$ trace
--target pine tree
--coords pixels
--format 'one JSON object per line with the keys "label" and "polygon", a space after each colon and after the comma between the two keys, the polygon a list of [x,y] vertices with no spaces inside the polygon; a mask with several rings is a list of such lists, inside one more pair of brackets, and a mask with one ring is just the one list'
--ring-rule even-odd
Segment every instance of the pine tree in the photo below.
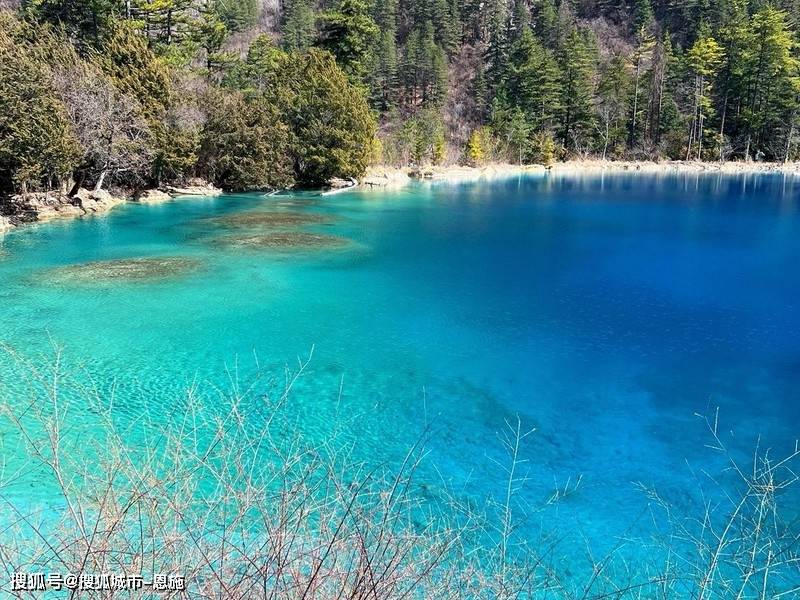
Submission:
{"label": "pine tree", "polygon": [[650,72],[650,106],[648,127],[649,137],[657,148],[660,144],[662,135],[665,129],[665,125],[663,117],[665,103],[673,102],[672,88],[669,84],[674,78],[676,60],[673,53],[669,32],[664,32],[654,48],[653,66]]}
{"label": "pine tree", "polygon": [[761,153],[766,149],[767,133],[771,126],[785,127],[785,123],[781,123],[782,105],[787,97],[792,98],[792,92],[797,86],[798,59],[794,54],[797,44],[786,13],[767,5],[753,16],[751,21],[752,43],[748,51],[745,70],[745,92],[742,112],[746,130],[745,158],[750,159],[754,144]]}
{"label": "pine tree", "polygon": [[510,103],[521,108],[533,130],[548,129],[552,127],[560,108],[560,75],[556,61],[533,34],[530,28],[526,26],[520,38],[512,47],[509,58],[509,69],[505,89]]}
{"label": "pine tree", "polygon": [[72,132],[65,107],[53,89],[51,69],[37,57],[30,47],[11,35],[20,26],[10,17],[0,12],[0,193],[17,190],[23,193],[37,189],[49,189],[64,182],[78,164],[80,152],[77,140]]}
{"label": "pine tree", "polygon": [[160,117],[169,104],[171,95],[171,86],[169,70],[148,47],[146,42],[132,22],[117,22],[104,35],[98,47],[97,51],[93,53],[94,59],[121,90],[135,98],[141,106],[144,115],[151,117]]}
{"label": "pine tree", "polygon": [[593,41],[587,33],[571,26],[566,34],[559,50],[559,64],[562,76],[561,87],[561,138],[564,146],[579,151],[585,151],[589,134],[592,129],[593,113],[591,104],[593,87],[592,78],[596,62],[596,49]]}
{"label": "pine tree", "polygon": [[[636,35],[636,47],[633,58],[634,68],[634,84],[632,92],[633,96],[631,119],[628,144],[630,148],[634,147],[637,141],[639,133],[638,128],[643,120],[640,115],[642,108],[640,98],[642,77],[646,63],[651,59],[653,50],[655,46],[655,39],[651,32],[652,20],[652,12],[646,13]],[[649,7],[649,0],[644,0],[647,6]]]}
{"label": "pine tree", "polygon": [[444,100],[447,90],[447,61],[445,51],[436,44],[433,23],[429,21],[424,25],[421,37],[421,77],[422,99],[423,105],[431,104],[438,105]]}
{"label": "pine tree", "polygon": [[435,41],[437,45],[444,49],[447,54],[452,54],[457,50],[460,39],[460,23],[457,15],[453,14],[453,2],[448,0],[431,0],[428,4],[428,13],[427,18],[423,21],[430,21],[433,26],[435,34]]}
{"label": "pine tree", "polygon": [[505,0],[487,0],[486,4],[487,20],[487,47],[486,58],[487,68],[486,73],[488,89],[491,94],[501,86],[504,78],[509,46],[508,31],[509,14]]}
{"label": "pine tree", "polygon": [[369,12],[369,6],[365,0],[343,0],[335,10],[329,11],[323,15],[319,46],[331,52],[341,67],[354,83],[363,84],[367,73],[368,54],[374,46],[380,32]]}
{"label": "pine tree", "polygon": [[375,20],[380,30],[380,35],[373,51],[373,58],[372,73],[370,79],[370,87],[372,94],[373,104],[383,112],[388,112],[397,101],[397,88],[399,84],[399,64],[397,44],[396,40],[398,27],[397,0],[387,0],[377,8]]}
{"label": "pine tree", "polygon": [[552,48],[556,46],[559,28],[558,23],[558,12],[556,7],[555,0],[539,0],[536,4],[534,19],[534,28],[540,39],[542,39],[546,46]]}
{"label": "pine tree", "polygon": [[211,78],[215,71],[220,71],[233,62],[233,57],[223,52],[222,47],[229,34],[228,27],[215,10],[205,10],[193,25],[192,34],[193,39],[205,53],[206,71]]}
{"label": "pine tree", "polygon": [[144,23],[145,34],[154,46],[164,45],[169,46],[182,41],[189,32],[189,24],[191,20],[192,0],[135,0],[133,14]]}
{"label": "pine tree", "polygon": [[23,3],[27,15],[36,21],[46,21],[65,28],[69,34],[82,41],[93,43],[97,40],[105,29],[116,19],[124,16],[126,12],[125,3],[121,0],[35,0]]}
{"label": "pine tree", "polygon": [[720,93],[722,100],[719,133],[719,159],[723,160],[725,156],[726,128],[728,124],[728,111],[732,96],[736,95],[736,83],[741,82],[746,66],[747,50],[752,44],[746,0],[730,0],[725,3],[725,10],[719,32],[720,43],[725,49],[725,55],[720,84],[721,88]]}
{"label": "pine tree", "polygon": [[704,136],[704,124],[706,119],[710,117],[712,110],[710,81],[717,72],[724,58],[724,50],[714,38],[709,35],[702,35],[695,43],[686,55],[689,67],[695,75],[695,102],[693,112],[693,119],[687,146],[687,161],[692,154],[693,143],[697,143],[697,160],[701,159],[702,155]]}
{"label": "pine tree", "polygon": [[281,119],[279,108],[260,95],[245,95],[239,91],[211,92],[206,99],[208,117],[202,134],[199,155],[199,166],[215,184],[225,189],[234,190],[269,189],[290,186],[294,181],[294,170],[291,155],[291,133],[288,125]]}
{"label": "pine tree", "polygon": [[620,154],[620,148],[624,147],[626,135],[625,123],[629,106],[628,100],[632,89],[632,78],[627,61],[617,54],[600,68],[597,90],[597,107],[601,124],[602,160],[606,159],[610,148],[615,154]]}
{"label": "pine tree", "polygon": [[313,44],[316,34],[315,16],[311,0],[286,0],[281,25],[281,44],[284,49],[291,50],[306,50]]}
{"label": "pine tree", "polygon": [[258,8],[256,0],[216,0],[212,6],[216,14],[225,25],[227,30],[231,32],[239,32],[246,31],[251,28],[256,24]]}
{"label": "pine tree", "polygon": [[634,28],[634,34],[639,35],[642,30],[649,31],[653,27],[654,15],[651,0],[634,0],[633,12],[634,14],[633,24]]}
{"label": "pine tree", "polygon": [[301,55],[295,55],[288,65],[289,73],[288,77],[294,100],[286,107],[288,111],[287,117],[294,141],[293,150],[296,180],[304,185],[317,186],[325,183],[333,177],[358,177],[365,171],[371,156],[372,143],[376,130],[374,119],[361,89],[353,84],[329,53],[313,49]]}
{"label": "pine tree", "polygon": [[514,41],[518,40],[531,25],[531,13],[526,1],[527,0],[514,0],[514,7],[512,15],[512,20],[511,27],[512,37]]}
{"label": "pine tree", "polygon": [[421,29],[416,28],[409,33],[404,44],[400,69],[404,99],[404,106],[413,108],[417,104],[420,93],[421,77],[422,50],[423,44]]}

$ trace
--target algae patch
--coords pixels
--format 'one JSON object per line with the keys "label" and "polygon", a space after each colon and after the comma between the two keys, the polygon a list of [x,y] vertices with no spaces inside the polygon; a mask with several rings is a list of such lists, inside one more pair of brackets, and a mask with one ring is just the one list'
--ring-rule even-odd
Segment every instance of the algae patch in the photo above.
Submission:
{"label": "algae patch", "polygon": [[260,249],[278,251],[309,250],[318,250],[342,248],[350,245],[350,241],[344,238],[330,235],[296,231],[282,231],[266,234],[242,236],[226,236],[215,239],[213,243],[219,246],[235,249]]}
{"label": "algae patch", "polygon": [[327,224],[333,222],[333,218],[317,213],[289,212],[272,212],[260,211],[228,215],[212,219],[213,222],[224,227],[237,228],[288,228],[314,225]]}
{"label": "algae patch", "polygon": [[90,262],[66,266],[55,269],[51,272],[53,279],[66,283],[99,283],[119,281],[142,282],[155,281],[184,275],[198,270],[200,263],[196,260],[178,257],[159,257],[157,258],[137,258]]}

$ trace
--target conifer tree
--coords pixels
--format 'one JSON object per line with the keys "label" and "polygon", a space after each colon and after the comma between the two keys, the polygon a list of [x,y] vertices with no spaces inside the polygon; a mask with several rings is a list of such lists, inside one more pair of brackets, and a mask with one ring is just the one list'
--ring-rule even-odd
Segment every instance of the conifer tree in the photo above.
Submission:
{"label": "conifer tree", "polygon": [[218,17],[225,25],[227,30],[233,32],[238,32],[245,31],[254,26],[256,22],[258,9],[256,0],[216,0],[213,5],[213,9]]}
{"label": "conifer tree", "polygon": [[325,183],[334,176],[346,178],[360,176],[366,168],[370,159],[372,144],[376,128],[373,117],[360,87],[354,86],[329,53],[315,49],[301,55],[294,55],[293,60],[289,62],[288,83],[293,95],[293,101],[286,108],[288,112],[287,117],[293,138],[293,160],[296,180],[305,185],[317,186]]}
{"label": "conifer tree", "polygon": [[559,48],[559,64],[561,72],[561,139],[565,147],[582,152],[586,152],[589,134],[593,128],[592,94],[593,90],[592,79],[596,62],[596,48],[589,34],[571,25]]}
{"label": "conifer tree", "polygon": [[306,50],[312,45],[316,36],[316,28],[314,11],[310,0],[286,0],[281,23],[281,46],[288,50]]}
{"label": "conifer tree", "polygon": [[447,60],[444,50],[437,45],[432,21],[427,21],[424,26],[421,37],[422,45],[420,54],[421,68],[422,103],[425,105],[429,104],[438,105],[444,100],[447,90]]}
{"label": "conifer tree", "polygon": [[537,130],[552,128],[560,107],[560,75],[556,61],[534,35],[530,28],[526,27],[517,42],[512,46],[509,58],[509,68],[505,88],[507,97],[513,106],[518,106],[523,111],[532,129]]}
{"label": "conifer tree", "polygon": [[374,56],[370,84],[373,102],[379,110],[386,112],[394,106],[397,100],[397,91],[399,71],[398,49],[396,40],[398,27],[397,0],[387,0],[376,9],[376,23],[381,31],[373,52]]}
{"label": "conifer tree", "polygon": [[136,0],[134,13],[138,19],[144,21],[146,35],[155,46],[162,45],[168,46],[182,41],[189,33],[189,25],[191,18],[191,12],[193,8],[193,0]]}
{"label": "conifer tree", "polygon": [[116,23],[106,31],[93,55],[96,62],[122,91],[134,97],[140,105],[144,115],[151,117],[159,117],[170,103],[171,89],[169,70],[148,47],[146,42],[133,23],[124,21]]}
{"label": "conifer tree", "polygon": [[294,181],[293,165],[290,152],[291,134],[289,127],[280,117],[278,108],[261,95],[249,95],[236,91],[210,93],[206,101],[208,116],[202,135],[199,165],[217,186],[231,190],[270,189],[290,186]]}
{"label": "conifer tree", "polygon": [[486,60],[487,66],[486,73],[488,88],[491,93],[497,90],[502,84],[505,74],[509,45],[508,32],[508,23],[509,17],[507,3],[503,0],[487,0],[486,4],[487,20],[487,45]]}
{"label": "conifer tree", "polygon": [[558,11],[556,7],[555,0],[540,0],[535,4],[534,25],[535,31],[539,37],[548,47],[553,48],[557,42],[559,26],[558,25]]}
{"label": "conifer tree", "polygon": [[745,73],[745,90],[742,113],[746,132],[745,150],[744,155],[748,159],[752,156],[754,144],[757,151],[764,152],[769,126],[786,127],[781,121],[783,104],[791,104],[792,92],[798,87],[798,59],[796,55],[797,43],[790,27],[787,14],[768,5],[753,15],[751,22],[752,43],[749,49]]}
{"label": "conifer tree", "polygon": [[46,21],[60,26],[64,26],[68,33],[83,42],[93,43],[114,20],[125,15],[125,5],[123,0],[34,0],[24,3],[25,11],[29,17],[39,21]]}
{"label": "conifer tree", "polygon": [[632,77],[627,63],[620,55],[613,57],[600,68],[597,90],[597,107],[601,124],[600,129],[600,137],[602,141],[602,159],[606,160],[610,148],[618,154],[621,146],[625,145],[626,131],[625,123],[628,112],[628,101],[632,86]]}
{"label": "conifer tree", "polygon": [[342,0],[337,8],[327,12],[322,17],[322,25],[320,36],[319,45],[330,52],[336,59],[339,65],[354,83],[363,84],[368,70],[368,53],[372,50],[380,32],[371,15],[366,0]]}
{"label": "conifer tree", "polygon": [[721,68],[720,87],[721,106],[720,111],[719,140],[719,159],[723,160],[725,156],[726,136],[726,127],[729,121],[728,117],[731,100],[736,100],[737,92],[736,88],[737,82],[741,82],[746,66],[747,52],[752,43],[746,0],[729,0],[725,5],[723,20],[719,29],[719,42],[725,49],[724,63]]}
{"label": "conifer tree", "polygon": [[673,75],[676,62],[673,52],[669,32],[664,32],[661,38],[657,40],[654,50],[653,64],[650,73],[650,97],[649,101],[651,108],[649,113],[648,130],[649,137],[657,149],[661,142],[661,137],[665,129],[665,125],[663,117],[665,104],[674,103],[670,82],[674,79]]}
{"label": "conifer tree", "polygon": [[689,51],[687,57],[688,64],[695,76],[695,99],[692,122],[687,147],[687,161],[692,155],[693,144],[696,144],[698,161],[702,158],[705,120],[710,117],[712,111],[711,96],[711,80],[718,70],[724,58],[724,50],[714,38],[709,35],[703,35],[697,40]]}
{"label": "conifer tree", "polygon": [[[652,20],[652,12],[644,11],[643,21],[637,30],[635,38],[636,46],[633,57],[634,71],[633,99],[631,103],[631,120],[628,144],[633,149],[639,134],[638,128],[643,120],[641,117],[642,105],[640,101],[642,76],[645,69],[645,63],[650,61],[655,44],[655,39],[651,32]],[[643,0],[648,8],[650,0]]]}
{"label": "conifer tree", "polygon": [[65,107],[52,87],[52,73],[47,65],[38,59],[30,47],[10,35],[19,25],[0,12],[0,194],[18,190],[24,194],[37,189],[51,189],[65,181],[79,161],[80,149],[71,129]]}

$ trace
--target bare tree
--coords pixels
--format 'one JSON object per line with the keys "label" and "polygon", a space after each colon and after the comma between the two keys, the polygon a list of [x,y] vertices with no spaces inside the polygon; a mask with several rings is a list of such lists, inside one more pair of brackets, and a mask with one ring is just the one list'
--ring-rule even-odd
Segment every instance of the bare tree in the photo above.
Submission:
{"label": "bare tree", "polygon": [[109,177],[113,178],[123,174],[136,182],[144,176],[152,157],[151,132],[135,100],[120,91],[98,70],[87,64],[74,64],[57,70],[54,76],[54,84],[66,107],[74,131],[84,151],[83,162],[77,170],[78,175],[70,195],[74,196],[87,177],[94,182],[94,190],[99,191]]}

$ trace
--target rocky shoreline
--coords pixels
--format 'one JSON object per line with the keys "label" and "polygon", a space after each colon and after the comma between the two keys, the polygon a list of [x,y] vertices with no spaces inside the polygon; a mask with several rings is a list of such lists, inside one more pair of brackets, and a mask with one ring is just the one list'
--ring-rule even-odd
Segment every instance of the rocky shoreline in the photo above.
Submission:
{"label": "rocky shoreline", "polygon": [[0,234],[22,225],[62,218],[74,218],[106,213],[118,206],[130,202],[134,203],[153,204],[165,202],[181,196],[216,196],[222,194],[222,190],[213,186],[202,180],[192,180],[183,187],[169,187],[139,191],[133,194],[103,190],[96,191],[81,189],[72,197],[60,192],[39,192],[12,196],[0,200]]}
{"label": "rocky shoreline", "polygon": [[[514,177],[525,174],[575,174],[605,172],[637,172],[655,174],[696,173],[755,174],[762,173],[782,173],[800,177],[800,163],[727,162],[719,163],[688,161],[623,161],[575,160],[548,165],[536,164],[518,165],[497,163],[477,167],[459,166],[404,167],[372,166],[360,180],[333,180],[329,194],[351,189],[357,185],[363,188],[401,188],[412,181],[425,181],[458,183]],[[224,191],[203,180],[195,179],[181,187],[173,186],[139,191],[131,195],[123,192],[114,193],[104,190],[94,191],[83,189],[71,197],[59,192],[37,192],[0,199],[0,234],[21,225],[61,218],[73,218],[105,213],[120,205],[127,203],[158,204],[183,196],[220,196]]]}

